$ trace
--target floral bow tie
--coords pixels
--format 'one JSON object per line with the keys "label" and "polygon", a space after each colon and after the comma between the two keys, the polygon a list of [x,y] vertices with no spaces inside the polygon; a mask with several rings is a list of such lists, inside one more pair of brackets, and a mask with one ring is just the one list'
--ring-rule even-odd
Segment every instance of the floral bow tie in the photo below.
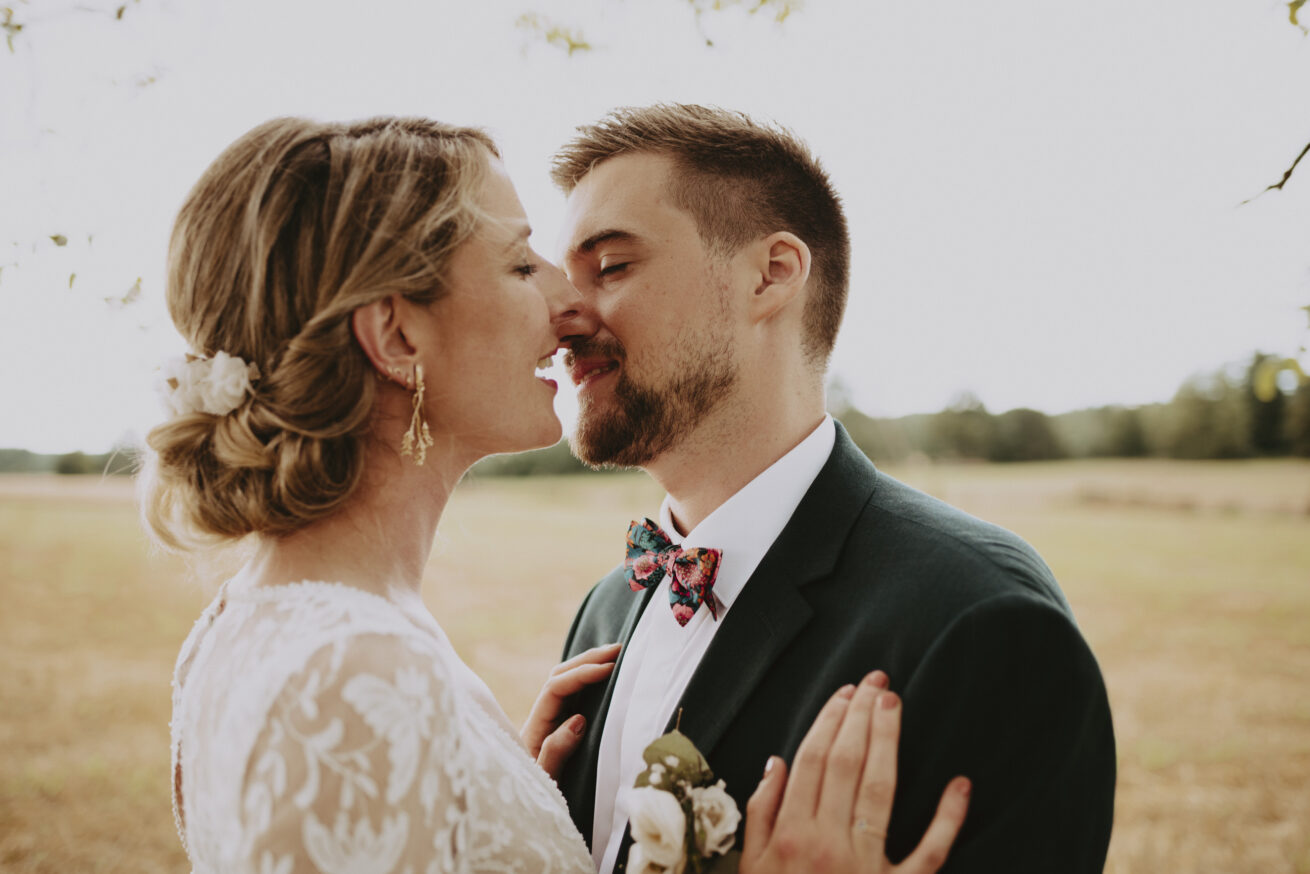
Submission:
{"label": "floral bow tie", "polygon": [[672,544],[666,533],[649,518],[631,524],[627,537],[627,556],[624,563],[625,578],[633,592],[658,585],[667,574],[671,574],[670,603],[674,617],[680,626],[686,626],[702,602],[716,620],[717,610],[712,591],[722,553],[720,549],[708,548],[683,549]]}

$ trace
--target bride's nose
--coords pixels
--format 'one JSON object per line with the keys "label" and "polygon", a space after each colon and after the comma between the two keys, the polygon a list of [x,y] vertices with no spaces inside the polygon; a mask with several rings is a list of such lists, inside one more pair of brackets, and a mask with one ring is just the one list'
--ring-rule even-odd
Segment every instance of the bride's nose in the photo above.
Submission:
{"label": "bride's nose", "polygon": [[562,340],[578,336],[589,337],[596,332],[598,324],[597,318],[580,293],[559,268],[551,263],[541,265],[539,287],[547,302],[551,321],[557,337]]}

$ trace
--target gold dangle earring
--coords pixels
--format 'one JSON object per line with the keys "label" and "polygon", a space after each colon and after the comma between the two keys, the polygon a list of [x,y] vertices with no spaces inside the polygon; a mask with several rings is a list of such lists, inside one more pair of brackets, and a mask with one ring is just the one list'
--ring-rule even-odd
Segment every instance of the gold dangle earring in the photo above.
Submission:
{"label": "gold dangle earring", "polygon": [[415,392],[413,396],[413,414],[409,428],[402,438],[401,455],[413,457],[416,465],[422,467],[425,461],[427,449],[434,444],[428,424],[424,419],[422,413],[425,392],[422,365],[415,365]]}

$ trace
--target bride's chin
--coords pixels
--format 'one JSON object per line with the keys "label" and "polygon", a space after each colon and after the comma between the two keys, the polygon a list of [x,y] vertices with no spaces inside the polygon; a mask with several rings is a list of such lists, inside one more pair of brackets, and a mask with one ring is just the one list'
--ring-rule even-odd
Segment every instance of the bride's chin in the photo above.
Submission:
{"label": "bride's chin", "polygon": [[544,421],[529,434],[523,433],[514,436],[510,445],[502,445],[496,448],[492,454],[517,454],[551,447],[558,443],[563,436],[562,424],[552,415],[550,422]]}

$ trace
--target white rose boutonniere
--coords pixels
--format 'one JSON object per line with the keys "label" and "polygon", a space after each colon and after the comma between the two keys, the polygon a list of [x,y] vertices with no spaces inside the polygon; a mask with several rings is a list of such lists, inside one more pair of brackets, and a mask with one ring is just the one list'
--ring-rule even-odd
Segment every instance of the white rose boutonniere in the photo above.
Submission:
{"label": "white rose boutonniere", "polygon": [[[687,830],[687,818],[679,801],[673,793],[651,786],[633,789],[630,794],[631,828],[635,849],[641,849],[642,867],[651,872],[663,871],[672,874],[682,874],[685,863],[684,843]],[[629,857],[629,871],[633,871],[633,858]]]}
{"label": "white rose boutonniere", "polygon": [[627,874],[736,874],[740,855],[734,848],[741,815],[734,799],[727,792],[722,780],[716,782],[708,763],[689,738],[676,730],[655,740],[642,754],[648,766],[638,777],[629,797],[633,843],[627,859]]}
{"label": "white rose boutonniere", "polygon": [[691,788],[690,792],[696,826],[697,847],[703,856],[722,855],[732,849],[741,820],[741,815],[735,801],[727,792],[724,781],[720,780],[711,786]]}

